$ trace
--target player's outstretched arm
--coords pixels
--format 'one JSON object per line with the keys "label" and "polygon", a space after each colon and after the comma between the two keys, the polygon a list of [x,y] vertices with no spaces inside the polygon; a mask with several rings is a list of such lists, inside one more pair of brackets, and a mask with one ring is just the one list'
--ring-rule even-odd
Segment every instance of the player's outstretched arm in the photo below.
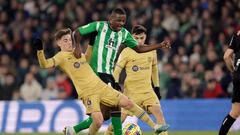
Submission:
{"label": "player's outstretched arm", "polygon": [[37,38],[33,40],[33,44],[35,48],[36,46],[37,52],[37,57],[41,68],[47,68],[54,67],[54,60],[52,58],[46,59],[44,53],[43,48],[43,44],[41,40],[42,39]]}
{"label": "player's outstretched arm", "polygon": [[162,42],[157,44],[149,45],[137,45],[137,46],[133,48],[136,52],[141,53],[147,52],[161,48],[163,49],[167,49],[171,48],[171,45],[169,41],[164,41]]}

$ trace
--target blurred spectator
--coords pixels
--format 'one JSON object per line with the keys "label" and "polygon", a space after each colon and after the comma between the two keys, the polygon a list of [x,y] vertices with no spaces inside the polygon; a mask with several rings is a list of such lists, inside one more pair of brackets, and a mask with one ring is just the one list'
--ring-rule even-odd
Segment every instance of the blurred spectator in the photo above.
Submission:
{"label": "blurred spectator", "polygon": [[[56,78],[56,82],[58,87],[59,88],[63,91],[59,92],[61,93],[65,92],[66,93],[66,97],[70,97],[72,93],[72,86],[68,79],[67,80],[67,76],[64,74],[57,74]],[[60,97],[63,98],[63,96]]]}
{"label": "blurred spectator", "polygon": [[41,85],[37,82],[32,73],[27,73],[25,77],[24,82],[21,86],[20,88],[20,92],[21,96],[24,101],[35,101],[40,99],[42,94],[42,89]]}
{"label": "blurred spectator", "polygon": [[13,93],[17,88],[15,81],[15,79],[13,75],[9,73],[7,74],[6,74],[4,78],[4,82],[2,86],[0,86],[1,91],[0,94],[0,100],[12,100]]}
{"label": "blurred spectator", "polygon": [[42,99],[48,100],[57,99],[58,95],[58,88],[55,81],[53,77],[48,77],[47,80],[47,85],[45,89],[43,90],[42,94],[41,98],[42,96]]}
{"label": "blurred spectator", "polygon": [[167,83],[167,87],[166,85],[168,92],[167,90],[166,98],[172,99],[175,98],[182,98],[181,89],[181,81],[178,76],[178,74],[176,70],[172,70],[172,72],[171,72],[169,81]]}
{"label": "blurred spectator", "polygon": [[225,97],[225,94],[223,90],[222,89],[221,85],[214,79],[209,79],[208,81],[207,79],[206,85],[206,89],[204,91],[204,98],[216,98]]}
{"label": "blurred spectator", "polygon": [[214,75],[213,71],[209,70],[207,72],[206,70],[205,78],[206,86],[205,84],[205,89],[203,95],[204,98],[216,98],[225,97],[226,95],[223,90],[221,86],[214,77]]}

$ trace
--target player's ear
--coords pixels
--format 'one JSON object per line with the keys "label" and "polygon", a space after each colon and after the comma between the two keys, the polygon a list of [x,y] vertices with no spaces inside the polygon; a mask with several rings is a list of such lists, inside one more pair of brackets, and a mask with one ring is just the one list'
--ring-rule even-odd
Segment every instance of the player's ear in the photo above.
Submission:
{"label": "player's ear", "polygon": [[58,47],[61,47],[61,42],[58,38],[58,40],[56,40],[56,43]]}
{"label": "player's ear", "polygon": [[112,18],[111,14],[107,16],[109,17],[108,18],[109,22],[111,22]]}

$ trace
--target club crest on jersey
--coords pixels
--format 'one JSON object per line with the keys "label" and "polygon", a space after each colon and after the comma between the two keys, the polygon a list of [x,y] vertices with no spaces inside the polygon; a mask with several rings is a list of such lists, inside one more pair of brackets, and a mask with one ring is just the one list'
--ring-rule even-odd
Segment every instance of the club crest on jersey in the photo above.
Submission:
{"label": "club crest on jersey", "polygon": [[87,105],[91,105],[92,103],[90,99],[87,99]]}
{"label": "club crest on jersey", "polygon": [[115,49],[114,45],[115,43],[114,39],[112,38],[111,37],[108,41],[108,44],[105,46],[108,48]]}
{"label": "club crest on jersey", "polygon": [[79,62],[75,62],[74,65],[75,68],[79,68],[80,67],[80,63]]}
{"label": "club crest on jersey", "polygon": [[132,68],[133,71],[136,72],[140,69],[139,68],[137,65],[134,65]]}

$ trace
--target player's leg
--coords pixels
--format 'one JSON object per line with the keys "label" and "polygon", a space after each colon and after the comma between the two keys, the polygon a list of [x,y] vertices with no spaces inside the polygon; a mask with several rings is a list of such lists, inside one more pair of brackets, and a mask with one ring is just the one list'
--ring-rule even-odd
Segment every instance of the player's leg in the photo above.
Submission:
{"label": "player's leg", "polygon": [[[168,129],[169,127],[168,123],[167,125],[164,118],[163,113],[160,106],[154,105],[156,106],[150,106],[148,107],[148,111],[152,114],[154,114],[152,115],[156,118],[157,124],[162,125],[162,126],[164,129]],[[168,134],[167,130],[166,132],[163,132],[159,135],[168,135]]]}
{"label": "player's leg", "polygon": [[93,120],[93,121],[89,128],[89,135],[96,135],[96,134],[100,128],[103,122],[103,117],[101,112],[93,112],[92,114],[91,112],[91,116]]}
{"label": "player's leg", "polygon": [[154,114],[152,115],[156,118],[156,122],[159,124],[165,124],[165,120],[163,116],[162,110],[161,110],[160,106],[150,106],[149,105],[148,110],[151,114]]}
{"label": "player's leg", "polygon": [[[87,96],[83,98],[82,99],[83,103],[86,108],[86,114],[87,114],[91,116],[87,119],[91,122],[86,122],[87,126],[85,125],[84,124],[84,123],[86,120],[75,126],[71,127],[69,126],[65,127],[64,132],[65,135],[73,135],[77,134],[82,130],[88,128],[89,128],[93,121],[92,115],[89,114],[91,114],[95,112],[100,112],[100,101],[99,96],[98,94],[94,94],[96,95]],[[98,125],[99,124],[95,125],[97,124],[93,125],[92,129],[96,129],[93,127]],[[77,131],[76,129],[77,127]],[[101,115],[102,117],[102,114]]]}
{"label": "player's leg", "polygon": [[233,103],[232,106],[232,108],[229,114],[226,116],[222,122],[222,123],[221,127],[219,131],[219,135],[226,135],[231,127],[232,125],[235,121],[240,115],[240,103]]}
{"label": "player's leg", "polygon": [[[92,119],[93,118],[89,117],[87,119],[74,126],[73,127],[74,132],[77,133],[78,133],[83,130],[89,128],[89,127],[92,123]],[[101,111],[103,115],[104,120],[108,120],[109,119],[111,114],[111,110],[110,108],[106,106],[101,104],[100,107],[101,107]],[[103,82],[107,84],[109,83],[109,85],[113,86],[112,81],[113,83],[112,79],[110,79],[109,75],[104,74],[100,73],[99,72],[99,77]],[[115,121],[119,121],[120,121],[120,117],[118,118],[119,117],[115,117],[114,120],[111,120],[115,122],[113,123],[116,123],[116,125],[118,128],[120,124],[117,124],[118,122]]]}
{"label": "player's leg", "polygon": [[[101,107],[101,110],[104,116],[104,120],[106,120],[110,118],[110,114],[112,116],[111,120],[113,127],[114,135],[122,135],[122,128],[121,117],[121,113],[120,108],[116,107],[112,108],[112,110],[110,110],[103,106],[103,110]],[[109,85],[115,89],[111,89],[113,90],[116,90],[114,77],[112,75],[103,73],[97,73],[99,74],[99,78],[105,83],[108,85]]]}
{"label": "player's leg", "polygon": [[134,103],[124,95],[118,91],[112,90],[112,87],[107,86],[100,96],[101,96],[101,103],[102,103],[109,106],[116,107],[114,106],[119,106],[129,111],[134,115],[146,123],[152,128],[155,130],[155,133],[159,133],[163,131],[159,126],[160,125],[155,124],[152,120],[144,110]]}
{"label": "player's leg", "polygon": [[240,77],[238,72],[235,72],[233,75],[233,90],[232,103],[232,107],[230,113],[226,116],[222,122],[222,123],[221,127],[219,131],[219,135],[226,135],[238,116],[240,116],[240,81]]}
{"label": "player's leg", "polygon": [[121,95],[119,102],[119,106],[130,111],[131,113],[146,123],[153,129],[156,131],[154,132],[158,134],[160,133],[167,130],[168,129],[162,129],[162,127],[154,123],[153,121],[145,111],[136,104],[129,99],[124,95]]}
{"label": "player's leg", "polygon": [[[103,134],[106,135],[113,135],[113,129],[112,124],[110,124],[107,129],[105,133]],[[127,114],[123,113],[121,113],[121,118],[122,124],[124,122],[127,117]]]}
{"label": "player's leg", "polygon": [[92,123],[92,117],[88,117],[87,119],[74,126],[73,127],[73,131],[74,129],[75,133],[78,133],[83,130],[89,128]]}

